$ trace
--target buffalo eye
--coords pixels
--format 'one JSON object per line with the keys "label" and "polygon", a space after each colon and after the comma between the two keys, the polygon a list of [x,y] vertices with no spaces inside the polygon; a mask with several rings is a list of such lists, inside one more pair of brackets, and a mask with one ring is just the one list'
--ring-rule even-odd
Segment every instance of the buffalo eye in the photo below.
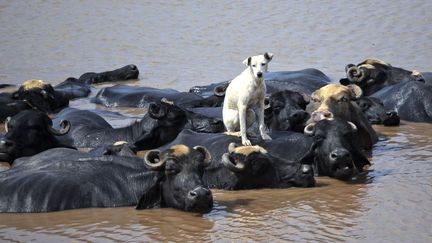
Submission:
{"label": "buffalo eye", "polygon": [[312,98],[313,103],[314,102],[319,103],[322,101],[320,99],[316,98]]}
{"label": "buffalo eye", "polygon": [[172,159],[169,159],[166,163],[165,169],[165,173],[168,175],[174,175],[180,172],[181,169],[176,160]]}
{"label": "buffalo eye", "polygon": [[316,135],[313,137],[315,141],[320,141],[324,140],[325,137],[321,135]]}
{"label": "buffalo eye", "polygon": [[343,102],[348,102],[349,101],[348,98],[344,97],[343,97],[338,101]]}

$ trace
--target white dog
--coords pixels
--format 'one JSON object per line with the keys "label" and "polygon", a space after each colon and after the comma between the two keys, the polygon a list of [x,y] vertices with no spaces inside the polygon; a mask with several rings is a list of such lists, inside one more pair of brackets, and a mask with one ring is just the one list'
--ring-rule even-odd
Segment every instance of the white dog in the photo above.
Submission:
{"label": "white dog", "polygon": [[[262,138],[266,140],[271,140],[264,122],[264,101],[266,93],[266,87],[264,79],[264,75],[267,71],[268,67],[268,63],[272,60],[273,54],[271,53],[266,53],[260,55],[249,57],[242,62],[248,66],[243,72],[232,80],[226,90],[223,109],[223,121],[227,130],[226,134],[230,135],[241,136],[243,146],[251,145],[250,141],[247,137],[246,132],[247,128],[255,122],[255,113],[253,108],[257,108],[257,112],[260,132]],[[234,130],[240,129],[240,134]]]}

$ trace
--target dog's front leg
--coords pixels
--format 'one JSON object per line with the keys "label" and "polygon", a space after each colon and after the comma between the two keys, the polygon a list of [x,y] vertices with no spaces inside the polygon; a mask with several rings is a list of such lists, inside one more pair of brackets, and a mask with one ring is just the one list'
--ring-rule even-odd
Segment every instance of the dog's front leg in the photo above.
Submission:
{"label": "dog's front leg", "polygon": [[258,110],[257,114],[258,116],[259,128],[262,139],[267,140],[271,140],[271,138],[268,134],[268,130],[264,122],[264,99],[262,99],[262,100],[258,105]]}
{"label": "dog's front leg", "polygon": [[252,145],[250,141],[247,137],[246,131],[247,129],[246,116],[247,118],[246,112],[247,114],[247,106],[245,105],[240,105],[238,106],[239,114],[240,132],[241,137],[242,139],[242,143],[244,146],[248,146]]}

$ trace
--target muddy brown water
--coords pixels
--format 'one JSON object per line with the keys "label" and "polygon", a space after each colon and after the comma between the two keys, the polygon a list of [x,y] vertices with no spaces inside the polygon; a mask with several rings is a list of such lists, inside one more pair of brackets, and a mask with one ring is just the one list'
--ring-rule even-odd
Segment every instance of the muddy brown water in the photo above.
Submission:
{"label": "muddy brown water", "polygon": [[[131,63],[136,64],[141,72],[139,79],[126,84],[186,90],[191,86],[226,80],[238,74],[243,68],[241,61],[248,56],[265,51],[276,54],[269,70],[296,70],[311,67],[318,68],[335,80],[343,77],[344,66],[348,63],[357,63],[368,57],[378,57],[396,66],[423,71],[432,71],[432,27],[431,1],[226,1],[141,1],[36,1],[0,1],[0,83],[20,84],[27,79],[43,79],[55,84],[88,71],[105,71]],[[170,209],[160,209],[136,211],[133,207],[98,209],[87,209],[38,214],[0,214],[0,242],[61,242],[80,241],[103,242],[136,241],[249,241],[334,242],[432,242],[432,124],[402,122],[402,126],[392,128],[376,126],[381,138],[374,148],[370,157],[374,165],[366,176],[353,183],[347,183],[324,177],[317,178],[317,188],[232,191],[213,190],[216,205],[210,213],[201,215]],[[88,99],[71,101],[71,106],[83,109],[107,109],[90,103]],[[141,117],[144,110],[118,108],[113,110],[134,117]],[[135,118],[128,120],[109,120],[115,126],[122,126],[132,122]],[[96,88],[112,85],[106,84]]]}

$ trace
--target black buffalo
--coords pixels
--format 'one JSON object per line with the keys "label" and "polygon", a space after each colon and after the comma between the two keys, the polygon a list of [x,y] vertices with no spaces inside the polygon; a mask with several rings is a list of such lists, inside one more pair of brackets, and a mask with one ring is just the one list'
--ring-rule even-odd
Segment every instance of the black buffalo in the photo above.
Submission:
{"label": "black buffalo", "polygon": [[269,99],[269,107],[265,109],[265,122],[268,128],[272,130],[281,131],[293,131],[302,132],[304,128],[306,121],[309,119],[310,115],[305,111],[306,107],[310,100],[309,96],[293,91],[286,90],[284,91],[280,91],[272,94]]}
{"label": "black buffalo", "polygon": [[20,100],[17,100],[13,99],[11,94],[9,93],[0,93],[0,123],[5,121],[6,118],[14,115],[19,113],[21,111],[25,110],[32,109],[32,107],[28,102]]}
{"label": "black buffalo", "polygon": [[68,120],[71,125],[71,130],[67,135],[58,138],[64,143],[76,147],[96,147],[113,143],[117,141],[125,141],[131,144],[135,144],[138,149],[152,149],[163,145],[175,139],[178,134],[185,128],[189,128],[199,132],[208,132],[212,133],[225,131],[222,121],[218,119],[210,118],[186,110],[167,102],[151,103],[148,111],[140,121],[135,122],[129,126],[118,128],[114,128],[100,116],[90,111],[68,108],[59,113],[54,119],[54,123],[64,120]]}
{"label": "black buffalo", "polygon": [[[197,133],[190,130],[183,130],[171,144],[182,143],[191,146],[202,145],[209,148],[212,160],[211,165],[205,169],[203,180],[208,187],[230,190],[248,189],[257,188],[285,188],[294,186],[299,187],[308,187],[313,186],[315,182],[311,166],[311,162],[300,163],[294,160],[289,159],[291,156],[277,157],[273,156],[271,151],[259,146],[240,146],[238,147],[234,144],[242,144],[239,138],[222,134],[211,134]],[[167,145],[163,147],[168,147],[172,145]]]}
{"label": "black buffalo", "polygon": [[0,212],[45,212],[92,207],[107,207],[136,206],[137,209],[171,207],[182,210],[205,213],[211,210],[213,205],[212,192],[203,186],[202,177],[204,168],[209,164],[208,151],[202,147],[190,148],[183,145],[176,145],[162,152],[154,150],[148,152],[145,156],[145,163],[137,157],[131,157],[107,155],[97,156],[74,150],[63,148],[57,148],[46,151],[32,157],[21,158],[8,170],[0,173]]}
{"label": "black buffalo", "polygon": [[[318,69],[310,68],[296,71],[288,71],[270,72],[266,73],[265,78],[266,85],[268,95],[279,91],[288,90],[294,91],[306,94],[310,94],[321,87],[326,85],[331,82],[331,79]],[[223,82],[210,84],[211,85],[199,86],[195,86],[190,88],[189,92],[197,94],[202,96],[207,97],[213,94],[216,90],[218,93],[225,90],[229,82],[228,80]]]}
{"label": "black buffalo", "polygon": [[381,124],[387,126],[398,126],[400,123],[400,118],[397,112],[385,109],[383,103],[380,99],[373,97],[361,97],[356,100],[356,102],[363,112],[371,124]]}
{"label": "black buffalo", "polygon": [[207,98],[204,98],[198,95],[186,92],[182,92],[172,89],[160,89],[148,87],[144,87],[123,85],[117,85],[101,89],[92,100],[94,103],[103,105],[107,107],[147,107],[150,103],[158,101],[164,98],[179,106],[186,108],[206,106],[204,107],[221,106],[224,96],[223,92],[215,94]]}
{"label": "black buffalo", "polygon": [[319,175],[323,175],[337,178],[338,179],[346,180],[351,178],[359,172],[362,172],[365,166],[370,165],[370,163],[362,151],[357,134],[357,127],[352,123],[337,118],[332,120],[325,119],[316,123],[312,123],[305,127],[305,134],[309,135],[313,138],[313,142],[309,150],[303,157],[307,159],[314,158],[315,161],[316,171]]}
{"label": "black buffalo", "polygon": [[70,99],[87,97],[91,92],[95,88],[91,85],[100,83],[124,80],[137,79],[139,74],[139,71],[136,65],[131,64],[111,71],[107,71],[98,73],[94,72],[88,72],[83,74],[77,79],[73,77],[68,78],[63,82],[55,86],[54,85],[54,89]]}
{"label": "black buffalo", "polygon": [[428,85],[421,82],[409,82],[405,83],[400,83],[384,88],[370,96],[377,98],[383,102],[385,109],[396,111],[401,119],[404,120],[416,122],[425,122],[432,123],[432,85]]}
{"label": "black buffalo", "polygon": [[25,156],[30,156],[51,148],[60,147],[71,147],[59,141],[57,136],[64,136],[70,130],[70,124],[66,119],[60,122],[61,129],[57,130],[52,127],[53,124],[50,118],[43,112],[32,110],[26,110],[19,113],[6,121],[5,124],[6,133],[0,141],[0,161],[5,161],[12,163],[17,158]]}
{"label": "black buffalo", "polygon": [[60,92],[55,90],[52,85],[45,82],[41,80],[28,80],[21,85],[18,90],[12,93],[12,99],[17,100],[25,101],[34,108],[47,113],[54,113],[59,111],[69,105],[69,98]]}
{"label": "black buffalo", "polygon": [[394,67],[390,64],[377,59],[367,59],[356,65],[352,64],[348,64],[345,68],[347,78],[341,79],[340,83],[344,85],[355,84],[361,87],[364,95],[369,96],[385,87],[396,84],[416,81],[428,84],[432,84],[432,73],[427,72],[423,73],[418,73],[420,72],[407,70],[398,67]]}
{"label": "black buffalo", "polygon": [[397,112],[401,120],[420,122],[432,122],[432,109],[431,105],[432,99],[432,73],[428,72],[420,73],[416,71],[409,71],[398,67],[394,67],[389,64],[377,59],[367,59],[357,65],[349,64],[346,67],[347,78],[339,81],[345,85],[354,83],[362,88],[364,95],[371,96],[379,99],[383,102],[385,109]]}

